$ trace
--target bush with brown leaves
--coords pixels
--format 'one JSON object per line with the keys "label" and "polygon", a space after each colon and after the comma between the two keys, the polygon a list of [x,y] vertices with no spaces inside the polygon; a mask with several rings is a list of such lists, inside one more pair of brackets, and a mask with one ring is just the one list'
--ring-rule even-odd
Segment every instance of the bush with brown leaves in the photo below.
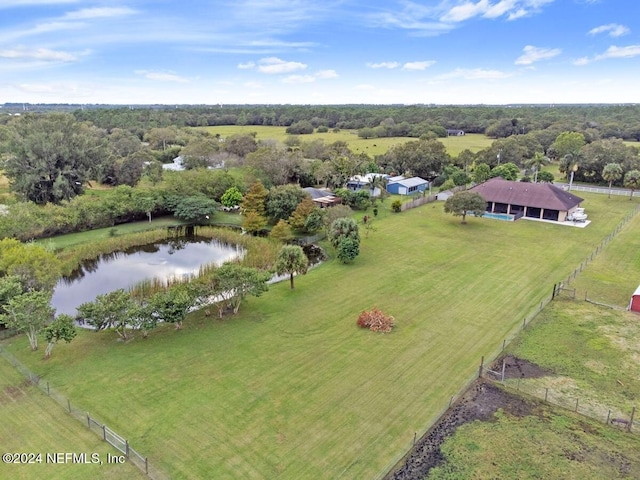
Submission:
{"label": "bush with brown leaves", "polygon": [[359,316],[357,322],[358,326],[364,328],[368,328],[372,331],[379,332],[390,333],[395,324],[394,317],[387,315],[376,307],[375,307],[370,310],[362,312]]}

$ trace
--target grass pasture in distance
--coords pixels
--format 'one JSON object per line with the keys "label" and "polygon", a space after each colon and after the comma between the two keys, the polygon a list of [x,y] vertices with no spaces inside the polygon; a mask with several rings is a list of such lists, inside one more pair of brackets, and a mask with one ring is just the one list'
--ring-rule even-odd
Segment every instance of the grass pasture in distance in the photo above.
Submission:
{"label": "grass pasture in distance", "polygon": [[[356,130],[342,130],[335,132],[331,131],[324,133],[314,133],[306,135],[297,135],[303,143],[322,138],[326,145],[340,140],[346,142],[351,150],[356,153],[366,152],[371,158],[385,153],[394,145],[418,140],[417,138],[401,137],[375,138],[365,139],[358,137]],[[211,127],[195,127],[205,130],[214,135],[219,133],[223,138],[236,134],[247,134],[255,132],[258,140],[272,139],[283,142],[290,136],[286,131],[286,127],[270,126],[215,126]],[[446,145],[448,153],[454,157],[458,155],[462,150],[467,149],[476,152],[491,145],[493,140],[481,134],[466,134],[468,135],[443,138],[437,139]]]}
{"label": "grass pasture in distance", "polygon": [[[42,453],[42,463],[28,464],[24,465],[0,463],[0,478],[16,480],[27,479],[74,479],[83,480],[87,478],[98,479],[142,479],[146,477],[136,466],[127,462],[123,464],[107,464],[107,455],[121,455],[118,451],[72,417],[61,407],[37,388],[27,382],[4,358],[0,358],[0,443],[3,453]],[[98,453],[104,465],[84,464],[46,464],[46,452],[51,453],[66,452],[79,454],[85,452],[90,459],[90,453]],[[42,357],[42,351],[36,354]]]}
{"label": "grass pasture in distance", "polygon": [[[584,194],[592,223],[585,230],[524,220],[512,223],[473,217],[462,226],[459,218],[444,214],[440,202],[381,219],[361,246],[361,254],[351,266],[332,260],[296,280],[296,290],[290,291],[287,282],[275,285],[260,298],[250,298],[236,316],[217,321],[199,312],[191,316],[180,333],[164,326],[149,336],[123,345],[112,332],[81,332],[71,345],[55,353],[47,363],[30,354],[24,337],[5,342],[6,348],[86,410],[128,438],[133,446],[173,478],[318,478],[380,478],[408,451],[416,431],[420,435],[448,405],[449,399],[476,375],[480,357],[497,353],[503,343],[551,291],[553,282],[566,277],[601,241],[635,205],[627,200]],[[390,335],[379,335],[356,328],[357,314],[374,306],[395,317],[398,326]]]}

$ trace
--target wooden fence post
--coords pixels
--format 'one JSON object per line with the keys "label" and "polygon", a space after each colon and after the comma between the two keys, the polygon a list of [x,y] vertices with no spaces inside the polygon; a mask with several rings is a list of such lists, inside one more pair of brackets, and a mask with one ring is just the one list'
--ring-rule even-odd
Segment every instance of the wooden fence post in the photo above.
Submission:
{"label": "wooden fence post", "polygon": [[481,378],[483,373],[484,356],[482,356],[481,361],[479,368],[479,373],[478,378]]}
{"label": "wooden fence post", "polygon": [[544,397],[545,404],[547,402],[548,398],[548,388],[546,388],[545,391],[545,399]]}
{"label": "wooden fence post", "polygon": [[630,432],[634,421],[635,411],[635,405],[632,409],[631,417],[628,426],[628,431]]}
{"label": "wooden fence post", "polygon": [[91,428],[90,417],[88,413],[87,414],[87,422],[89,430]]}
{"label": "wooden fence post", "polygon": [[578,408],[579,400],[577,397],[576,402],[575,411],[577,414]]}
{"label": "wooden fence post", "polygon": [[502,367],[501,382],[503,384],[504,384],[505,374],[506,365],[506,361],[503,357]]}
{"label": "wooden fence post", "polygon": [[70,401],[71,400],[67,399],[68,409],[69,413],[73,412],[72,411]]}

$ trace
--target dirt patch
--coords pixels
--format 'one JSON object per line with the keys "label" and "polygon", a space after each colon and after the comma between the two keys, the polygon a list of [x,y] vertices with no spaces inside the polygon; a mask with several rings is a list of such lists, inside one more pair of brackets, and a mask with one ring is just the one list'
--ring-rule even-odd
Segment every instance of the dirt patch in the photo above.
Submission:
{"label": "dirt patch", "polygon": [[510,394],[493,383],[480,379],[471,386],[459,401],[454,404],[443,416],[415,445],[405,459],[402,465],[387,475],[384,480],[423,480],[432,468],[444,462],[444,458],[440,450],[441,445],[449,436],[453,435],[458,426],[475,420],[486,421],[492,421],[494,412],[500,409],[512,415],[520,417],[537,413],[538,404]]}
{"label": "dirt patch", "polygon": [[1,392],[0,399],[0,404],[19,401],[18,400],[26,395],[25,389],[32,385],[27,381],[23,381],[19,386],[12,385],[4,387]]}
{"label": "dirt patch", "polygon": [[491,365],[490,369],[493,371],[501,374],[504,360],[505,374],[505,379],[518,378],[538,378],[548,376],[554,373],[526,360],[520,359],[513,356],[507,355],[498,359]]}

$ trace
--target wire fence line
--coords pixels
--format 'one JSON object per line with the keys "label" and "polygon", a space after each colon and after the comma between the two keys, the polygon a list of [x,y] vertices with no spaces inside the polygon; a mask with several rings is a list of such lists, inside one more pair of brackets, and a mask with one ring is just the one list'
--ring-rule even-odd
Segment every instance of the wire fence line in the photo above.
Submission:
{"label": "wire fence line", "polygon": [[[487,356],[482,356],[478,370],[464,384],[458,392],[451,396],[448,405],[444,406],[434,418],[419,432],[413,432],[407,446],[407,451],[394,459],[387,466],[386,473],[376,478],[385,480],[393,478],[393,474],[411,454],[414,446],[436,426],[452,405],[461,399],[474,382],[479,378],[484,378],[494,381],[498,381],[497,372],[487,369],[484,365],[489,365],[496,361],[510,343],[519,336],[548,304],[557,296],[568,289],[567,287],[586,266],[589,262],[594,260],[603,249],[640,210],[639,204],[631,213],[627,215],[581,264],[568,276],[566,280],[553,285],[552,293],[546,296],[523,318],[522,323],[518,323],[502,340],[501,345],[496,348]],[[635,407],[629,412],[624,412],[621,408],[611,409],[600,406],[584,399],[568,396],[547,387],[542,388],[521,384],[518,380],[515,386],[505,383],[505,387],[546,401],[562,408],[569,409],[583,415],[609,424],[621,426],[637,434],[639,429],[633,430],[631,426],[639,424],[635,419]]]}
{"label": "wire fence line", "polygon": [[13,355],[0,346],[0,356],[7,361],[32,384],[37,387],[56,402],[68,413],[74,418],[84,424],[90,430],[94,432],[124,455],[152,480],[165,480],[169,477],[149,462],[148,457],[144,456],[130,446],[128,441],[110,428],[90,416],[90,414],[78,408],[71,403],[70,399],[62,395],[50,385],[50,383],[34,373],[23,364]]}
{"label": "wire fence line", "polygon": [[484,369],[483,378],[502,385],[509,390],[525,394],[543,401],[548,404],[568,410],[603,423],[613,425],[624,428],[627,432],[640,433],[640,429],[632,428],[640,423],[635,420],[636,414],[636,406],[627,411],[622,407],[614,407],[603,405],[588,398],[564,393],[552,385],[548,386],[538,381],[530,382],[524,381],[520,378],[514,379],[505,379],[500,372]]}
{"label": "wire fence line", "polygon": [[[480,363],[478,377],[500,382],[507,388],[541,399],[550,404],[576,412],[593,419],[609,424],[613,424],[624,427],[629,431],[633,431],[632,426],[637,423],[635,419],[636,407],[632,407],[630,411],[624,411],[624,408],[604,406],[583,397],[562,393],[552,386],[541,386],[539,382],[521,382],[520,378],[515,381],[509,380],[505,381],[504,374],[504,365],[501,373],[484,368],[485,360],[483,356]],[[559,296],[568,296],[575,299],[576,295],[576,289],[567,288],[582,270],[601,253],[605,246],[613,240],[616,236],[634,217],[640,210],[639,204],[632,212],[622,219],[614,229],[578,267],[563,281],[554,285],[552,295],[541,302],[540,309],[528,319],[523,319],[522,331],[550,301]],[[593,303],[610,308],[622,309],[622,307],[597,302],[588,298],[585,291],[585,301]],[[503,340],[502,351],[520,332],[511,338]],[[488,363],[494,362],[499,356],[493,354]]]}

